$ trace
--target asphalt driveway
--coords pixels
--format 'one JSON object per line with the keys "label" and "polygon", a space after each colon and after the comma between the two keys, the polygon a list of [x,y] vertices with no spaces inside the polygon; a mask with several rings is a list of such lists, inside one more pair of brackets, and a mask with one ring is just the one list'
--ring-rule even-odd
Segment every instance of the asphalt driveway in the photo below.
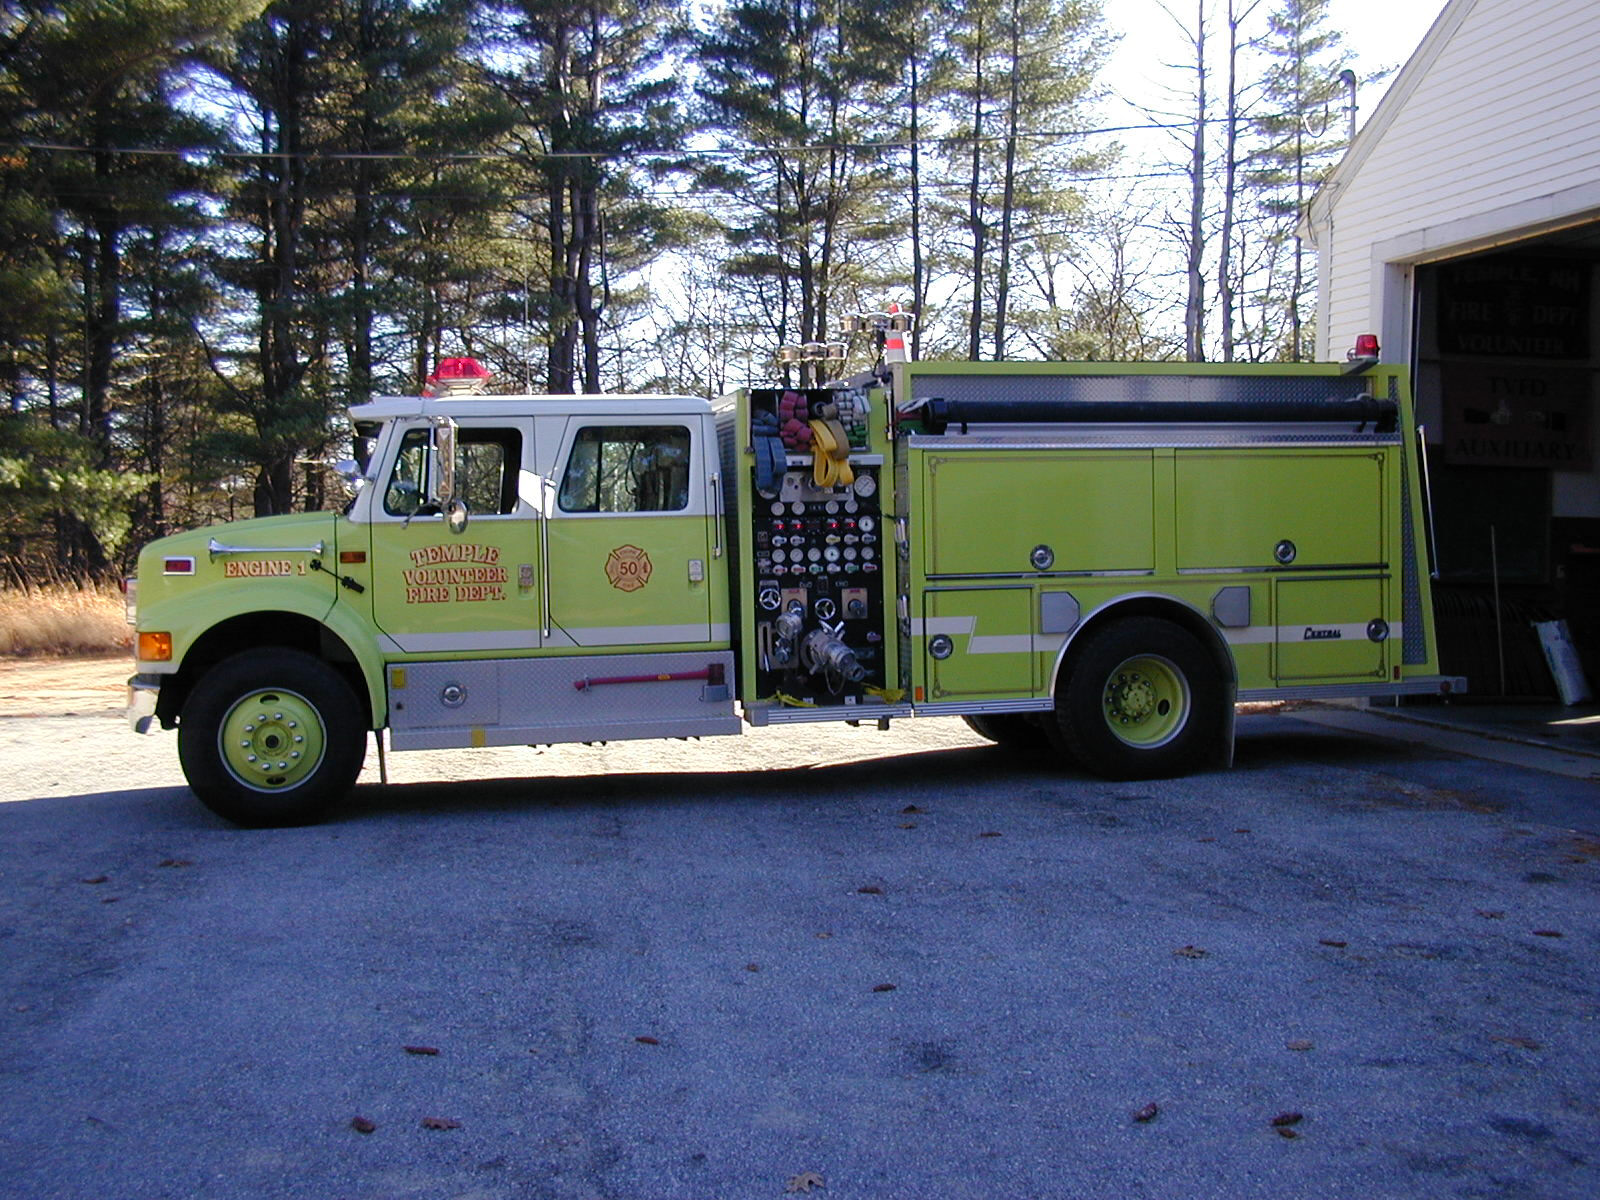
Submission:
{"label": "asphalt driveway", "polygon": [[1591,1197],[1600,1193],[1600,832],[1594,784],[1266,715],[1245,717],[1236,769],[1170,782],[1113,785],[1014,759],[947,721],[906,722],[892,730],[775,730],[704,743],[392,756],[389,788],[366,782],[326,826],[244,833],[215,821],[180,786],[170,736],[137,740],[105,715],[0,720],[0,1185],[0,1197],[556,1197],[565,1198],[906,1197]]}

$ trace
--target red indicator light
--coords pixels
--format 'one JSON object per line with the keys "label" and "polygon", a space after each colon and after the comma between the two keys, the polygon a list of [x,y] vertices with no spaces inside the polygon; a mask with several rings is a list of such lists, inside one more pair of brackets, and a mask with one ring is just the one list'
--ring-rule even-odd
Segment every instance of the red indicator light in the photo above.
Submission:
{"label": "red indicator light", "polygon": [[182,558],[168,558],[163,560],[163,574],[168,575],[193,575],[195,571],[195,562],[193,558],[184,557]]}
{"label": "red indicator light", "polygon": [[366,563],[366,553],[363,551],[341,551],[339,555],[339,560],[342,565],[353,565]]}
{"label": "red indicator light", "polygon": [[1377,334],[1358,334],[1352,354],[1352,358],[1371,358],[1376,359],[1379,355],[1380,349]]}

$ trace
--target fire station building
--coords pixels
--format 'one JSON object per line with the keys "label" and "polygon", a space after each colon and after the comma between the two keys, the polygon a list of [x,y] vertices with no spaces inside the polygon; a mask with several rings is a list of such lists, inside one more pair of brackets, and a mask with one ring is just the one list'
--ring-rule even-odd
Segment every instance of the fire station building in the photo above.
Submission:
{"label": "fire station building", "polygon": [[1363,332],[1378,332],[1384,361],[1410,361],[1427,438],[1442,670],[1469,676],[1473,695],[1554,699],[1559,692],[1541,650],[1533,622],[1565,620],[1591,686],[1600,685],[1600,461],[1595,452],[1597,374],[1600,360],[1600,5],[1591,0],[1451,0],[1315,197],[1302,227],[1320,256],[1317,344],[1321,358],[1340,357]]}

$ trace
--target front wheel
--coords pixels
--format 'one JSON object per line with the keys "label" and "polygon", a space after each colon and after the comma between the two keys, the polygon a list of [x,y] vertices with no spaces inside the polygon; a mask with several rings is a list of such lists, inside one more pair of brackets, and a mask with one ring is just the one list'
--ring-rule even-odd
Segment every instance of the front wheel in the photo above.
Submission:
{"label": "front wheel", "polygon": [[1227,689],[1209,653],[1191,633],[1164,619],[1140,617],[1118,621],[1091,633],[1074,654],[1057,689],[1056,723],[1064,748],[1089,770],[1111,779],[1159,778],[1184,773],[1223,753],[1222,741],[1227,735]]}
{"label": "front wheel", "polygon": [[187,780],[198,798],[215,813],[240,825],[256,827],[295,825],[314,821],[351,789],[365,755],[365,732],[361,706],[346,680],[325,662],[301,651],[275,647],[244,651],[212,667],[193,688],[182,710],[178,733],[179,757]]}

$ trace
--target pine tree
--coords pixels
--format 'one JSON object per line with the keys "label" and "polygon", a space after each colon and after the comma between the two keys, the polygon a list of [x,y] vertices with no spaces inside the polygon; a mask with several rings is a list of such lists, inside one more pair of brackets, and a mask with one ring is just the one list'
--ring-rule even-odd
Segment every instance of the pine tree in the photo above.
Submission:
{"label": "pine tree", "polygon": [[1309,358],[1314,348],[1306,331],[1308,302],[1315,289],[1314,259],[1306,253],[1298,232],[1300,217],[1315,188],[1335,164],[1346,143],[1346,125],[1336,114],[1343,94],[1339,76],[1351,63],[1339,32],[1329,27],[1329,0],[1281,0],[1268,17],[1268,30],[1259,47],[1270,58],[1263,80],[1265,114],[1254,121],[1254,131],[1262,144],[1251,156],[1248,175],[1257,195],[1268,241],[1281,260],[1274,268],[1275,287],[1268,297],[1280,311],[1273,339],[1279,356],[1291,362]]}
{"label": "pine tree", "polygon": [[0,213],[6,237],[0,261],[21,292],[42,301],[12,326],[7,380],[13,410],[48,427],[50,455],[71,466],[53,522],[58,532],[56,559],[70,574],[104,573],[126,525],[65,502],[70,491],[85,501],[123,495],[144,482],[126,471],[144,449],[131,441],[118,401],[138,373],[140,310],[128,302],[132,286],[126,263],[138,246],[194,222],[194,196],[208,187],[205,173],[171,150],[216,143],[210,122],[180,110],[172,96],[177,72],[199,47],[222,35],[258,6],[238,0],[204,0],[179,6],[160,0],[105,0],[72,6],[8,4],[0,20],[5,53],[0,73],[0,119],[11,136],[50,147],[7,156]]}
{"label": "pine tree", "polygon": [[222,270],[250,299],[251,348],[230,347],[234,368],[226,373],[228,407],[247,421],[233,448],[240,459],[255,466],[254,507],[258,517],[293,511],[296,458],[326,442],[335,403],[317,383],[335,334],[325,278],[312,251],[318,236],[314,223],[326,210],[331,188],[329,151],[338,149],[321,118],[328,87],[330,30],[319,0],[279,0],[248,25],[213,65],[231,87],[235,126],[248,131],[247,155],[231,208],[241,238]]}
{"label": "pine tree", "polygon": [[823,342],[866,271],[896,231],[898,178],[882,145],[894,127],[889,101],[900,76],[902,50],[880,8],[855,0],[744,0],[729,6],[697,40],[696,55],[702,74],[699,96],[702,125],[718,140],[717,156],[697,171],[697,186],[722,198],[719,212],[730,253],[724,269],[747,285],[749,318],[764,321],[775,342]]}
{"label": "pine tree", "polygon": [[641,268],[658,250],[652,231],[664,224],[644,185],[676,146],[680,133],[676,76],[662,68],[670,50],[676,12],[670,0],[506,0],[494,9],[505,39],[499,53],[510,65],[496,71],[497,83],[520,111],[521,120],[512,137],[518,169],[533,180],[537,209],[522,215],[542,241],[527,258],[541,280],[531,297],[533,314],[548,330],[545,386],[552,391],[599,390],[602,364],[602,332],[617,279]]}
{"label": "pine tree", "polygon": [[1107,50],[1096,0],[978,0],[961,8],[948,35],[956,75],[943,107],[953,137],[946,158],[946,172],[960,181],[965,196],[960,255],[948,261],[963,278],[968,294],[966,353],[969,358],[1005,357],[1014,301],[1013,270],[1020,246],[1037,255],[1068,240],[1081,199],[1070,185],[1074,175],[1103,164],[1105,159],[1085,151],[1075,135],[1083,128],[1095,72]]}

